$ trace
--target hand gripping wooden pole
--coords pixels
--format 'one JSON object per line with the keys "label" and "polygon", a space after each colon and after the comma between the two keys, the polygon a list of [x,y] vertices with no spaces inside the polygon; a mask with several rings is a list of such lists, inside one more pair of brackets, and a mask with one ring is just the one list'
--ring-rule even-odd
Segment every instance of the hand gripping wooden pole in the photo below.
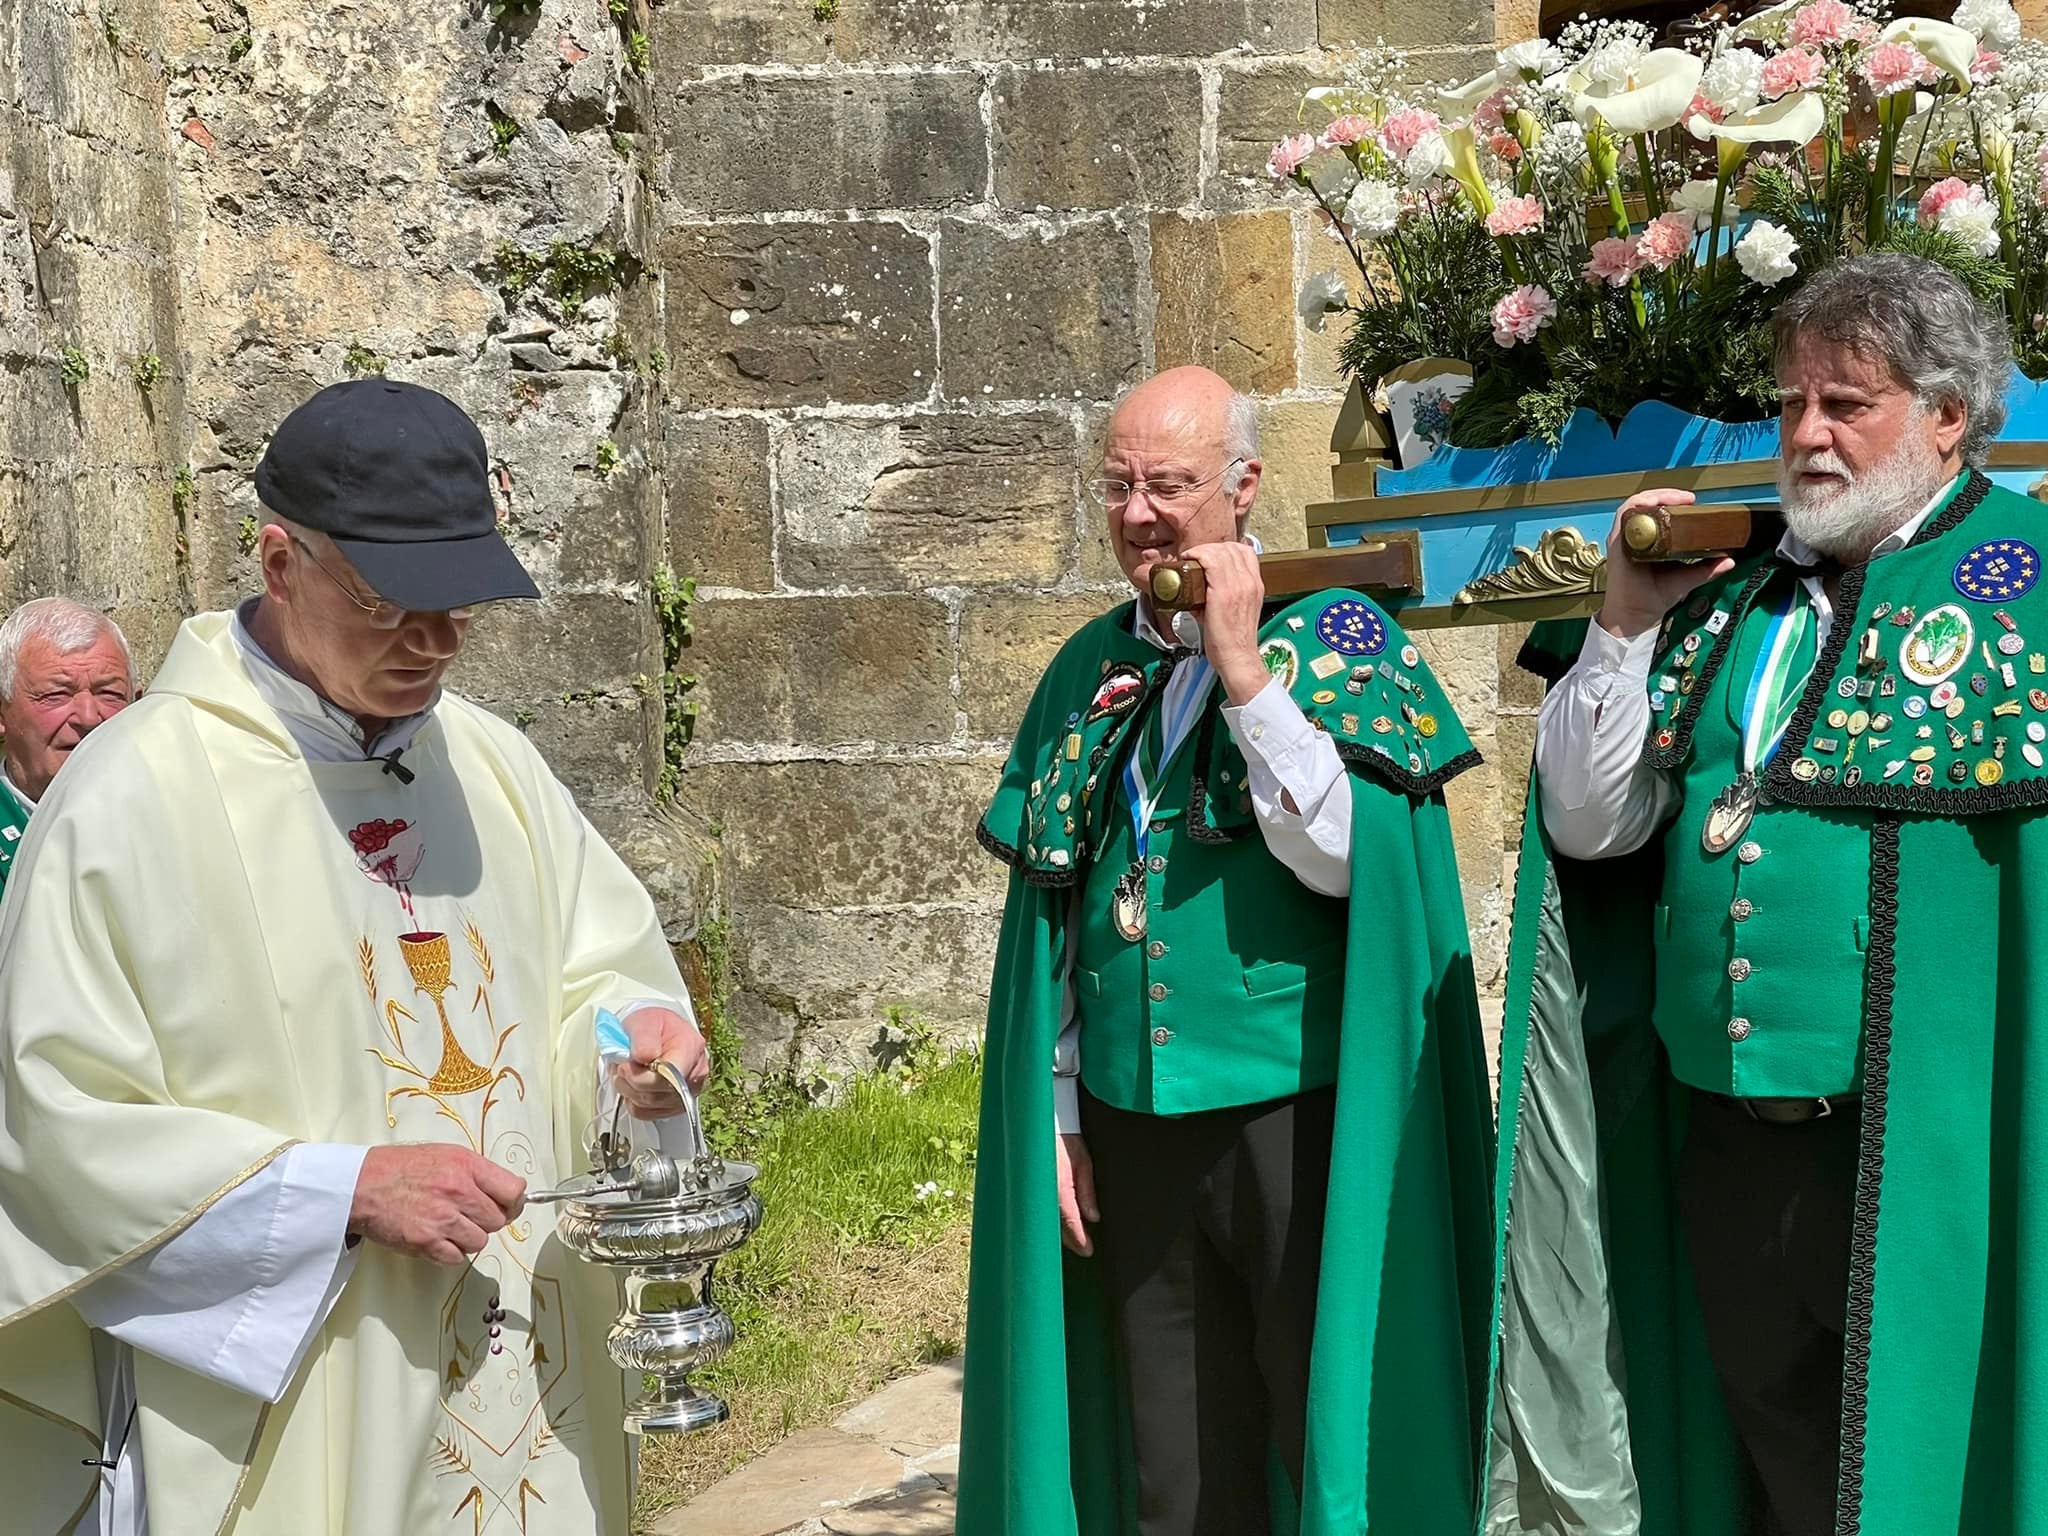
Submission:
{"label": "hand gripping wooden pole", "polygon": [[[1401,595],[1421,590],[1420,540],[1416,533],[1406,532],[1378,535],[1360,544],[1333,549],[1268,553],[1258,557],[1262,577],[1268,597],[1293,597],[1331,588],[1360,588]],[[1169,613],[1201,607],[1206,600],[1206,577],[1198,561],[1182,559],[1155,565],[1148,578],[1148,591],[1156,610]]]}
{"label": "hand gripping wooden pole", "polygon": [[1622,538],[1633,560],[1646,564],[1690,561],[1738,552],[1748,544],[1753,532],[1753,508],[1740,502],[1649,507],[1632,513],[1623,523]]}

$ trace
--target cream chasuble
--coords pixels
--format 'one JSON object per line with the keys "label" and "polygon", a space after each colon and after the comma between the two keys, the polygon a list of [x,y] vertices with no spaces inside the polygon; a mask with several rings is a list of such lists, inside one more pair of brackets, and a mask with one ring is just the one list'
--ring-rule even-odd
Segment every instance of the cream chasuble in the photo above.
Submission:
{"label": "cream chasuble", "polygon": [[[248,679],[223,613],[187,622],[149,695],[86,740],[37,810],[0,912],[0,1526],[0,1533],[47,1536],[70,1530],[94,1500],[100,1439],[90,1336],[65,1297],[183,1226],[295,1141],[372,1145],[437,1139],[467,1146],[539,1184],[576,1173],[592,1103],[594,1010],[684,991],[649,899],[514,728],[449,695],[405,755],[409,786],[376,763],[309,763]],[[626,1531],[630,1493],[620,1376],[602,1351],[616,1286],[562,1250],[545,1210],[524,1214],[460,1272],[364,1244],[355,1271],[282,1401],[273,1407],[138,1351],[135,1375],[152,1536],[385,1536],[428,1531],[574,1536]]]}

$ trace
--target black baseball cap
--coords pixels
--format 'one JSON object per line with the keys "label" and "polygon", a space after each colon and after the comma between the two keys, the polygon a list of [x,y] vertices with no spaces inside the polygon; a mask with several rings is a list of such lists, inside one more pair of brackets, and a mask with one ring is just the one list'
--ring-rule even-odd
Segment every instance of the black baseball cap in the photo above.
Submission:
{"label": "black baseball cap", "polygon": [[254,476],[261,504],[285,519],[327,535],[378,595],[409,610],[440,611],[505,598],[538,598],[539,591],[497,529],[486,447],[476,423],[452,400],[420,385],[375,378],[331,384],[291,412],[278,426]]}

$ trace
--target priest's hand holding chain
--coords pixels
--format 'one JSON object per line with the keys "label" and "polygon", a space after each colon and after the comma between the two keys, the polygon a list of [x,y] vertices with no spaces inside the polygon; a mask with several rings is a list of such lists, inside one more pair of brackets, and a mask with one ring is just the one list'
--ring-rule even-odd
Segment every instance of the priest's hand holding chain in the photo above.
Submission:
{"label": "priest's hand holding chain", "polygon": [[1232,705],[1244,706],[1265,687],[1271,676],[1261,657],[1258,631],[1265,590],[1257,555],[1247,542],[1205,544],[1185,550],[1185,556],[1202,565],[1206,588],[1205,602],[1199,611],[1205,652]]}
{"label": "priest's hand holding chain", "polygon": [[1616,638],[1626,640],[1656,628],[1670,610],[1700,586],[1732,569],[1735,561],[1724,556],[1687,563],[1640,564],[1632,557],[1622,531],[1631,513],[1652,507],[1691,505],[1696,499],[1692,492],[1674,488],[1657,488],[1638,493],[1623,503],[1616,513],[1608,542],[1607,590],[1597,622]]}
{"label": "priest's hand holding chain", "polygon": [[366,1154],[358,1180],[347,1231],[411,1256],[453,1266],[463,1265],[524,1208],[525,1180],[465,1147],[443,1143],[371,1147]]}
{"label": "priest's hand holding chain", "polygon": [[652,1063],[665,1060],[678,1068],[693,1092],[700,1091],[710,1075],[710,1058],[700,1032],[688,1018],[670,1008],[638,1008],[624,1021],[631,1043],[631,1060],[614,1065],[614,1081],[628,1109],[637,1119],[660,1119],[682,1112],[683,1101],[667,1077],[653,1069]]}

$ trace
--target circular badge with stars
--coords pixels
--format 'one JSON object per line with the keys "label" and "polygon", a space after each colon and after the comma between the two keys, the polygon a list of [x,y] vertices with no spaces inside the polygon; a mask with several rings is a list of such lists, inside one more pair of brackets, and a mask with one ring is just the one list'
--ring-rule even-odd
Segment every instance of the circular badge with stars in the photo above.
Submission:
{"label": "circular badge with stars", "polygon": [[1376,655],[1384,649],[1387,639],[1385,621],[1369,603],[1355,599],[1342,599],[1324,607],[1316,621],[1316,636],[1333,651],[1342,655]]}
{"label": "circular badge with stars", "polygon": [[1956,589],[1966,597],[1980,601],[2004,601],[2022,596],[2037,584],[2041,575],[2041,558],[2032,546],[2018,539],[1998,539],[1979,545],[1968,552],[1958,563],[1952,578]]}

